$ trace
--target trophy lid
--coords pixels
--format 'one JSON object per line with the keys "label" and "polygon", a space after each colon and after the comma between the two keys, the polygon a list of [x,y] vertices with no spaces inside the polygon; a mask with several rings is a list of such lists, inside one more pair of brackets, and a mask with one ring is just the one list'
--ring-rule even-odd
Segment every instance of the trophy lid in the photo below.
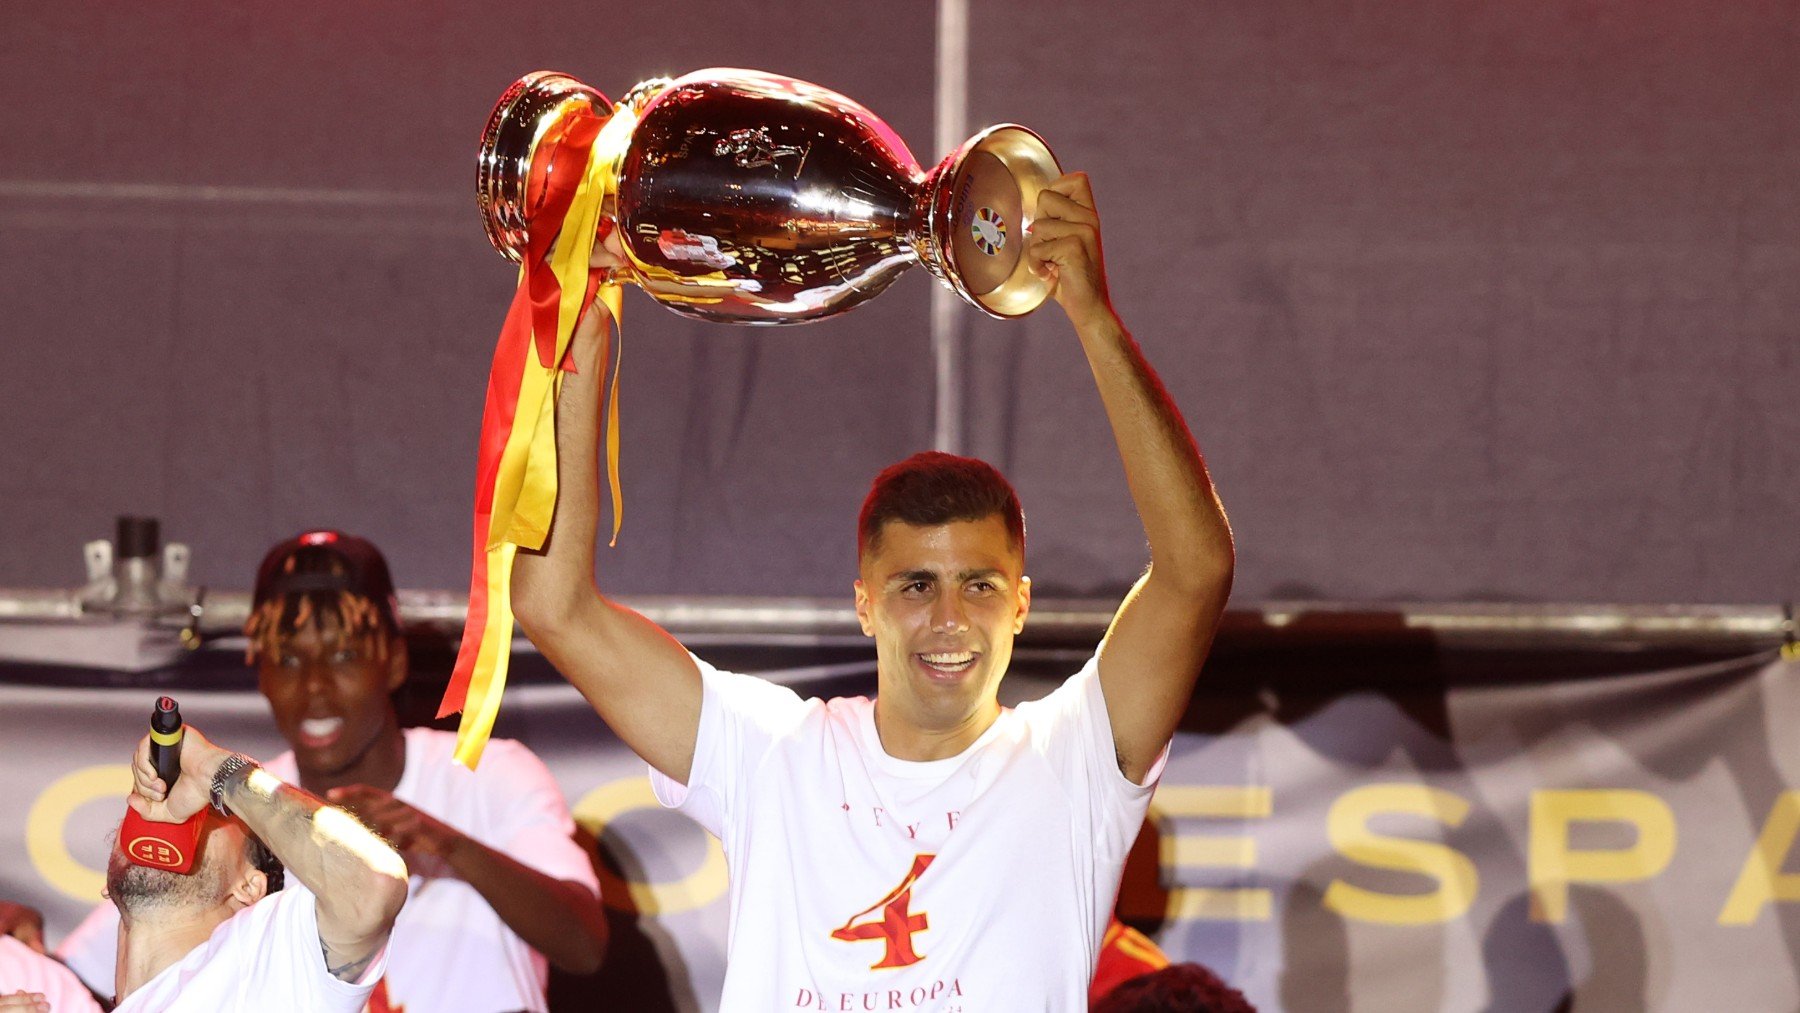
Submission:
{"label": "trophy lid", "polygon": [[1035,214],[1039,191],[1062,174],[1058,163],[1043,139],[1027,128],[1013,124],[999,124],[974,135],[946,160],[934,200],[932,230],[938,237],[946,281],[969,302],[995,317],[1008,318],[1025,315],[1038,308],[1049,294],[1049,284],[1032,272],[1024,251],[1026,231]]}
{"label": "trophy lid", "polygon": [[517,80],[503,93],[491,113],[482,134],[478,161],[477,202],[488,237],[498,252],[518,263],[527,244],[532,195],[529,191],[531,162],[539,140],[562,116],[576,109],[588,110],[601,117],[611,116],[612,106],[602,93],[570,76],[552,71],[535,71]]}

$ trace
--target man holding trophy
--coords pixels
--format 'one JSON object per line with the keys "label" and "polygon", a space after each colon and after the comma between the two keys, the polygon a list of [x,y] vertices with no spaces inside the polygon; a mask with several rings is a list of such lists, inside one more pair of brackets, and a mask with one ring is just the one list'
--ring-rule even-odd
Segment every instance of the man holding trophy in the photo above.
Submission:
{"label": "man holding trophy", "polygon": [[[877,653],[877,699],[802,700],[788,688],[716,669],[594,586],[605,351],[617,299],[591,301],[546,363],[565,366],[554,385],[555,520],[541,539],[506,546],[511,607],[528,635],[621,738],[650,764],[657,796],[720,837],[730,866],[730,940],[723,1009],[1082,1010],[1125,860],[1227,599],[1234,561],[1230,530],[1192,436],[1109,300],[1096,206],[1085,174],[1053,176],[1047,150],[984,131],[932,173],[913,175],[912,206],[887,215],[867,172],[851,174],[861,189],[822,192],[811,182],[862,141],[813,138],[754,103],[710,105],[719,79],[734,100],[789,90],[774,103],[830,102],[892,146],[899,140],[860,106],[813,86],[734,71],[697,74],[621,104],[640,137],[660,124],[666,138],[615,156],[598,241],[562,226],[601,275],[653,276],[665,290],[701,279],[713,295],[675,308],[720,319],[777,324],[885,286],[882,249],[918,258],[961,294],[994,315],[1017,316],[1054,297],[1086,352],[1152,557],[1091,660],[1046,698],[1005,710],[996,695],[1031,605],[1023,514],[1013,489],[990,464],[940,453],[915,454],[876,477],[859,519],[855,610]],[[712,232],[674,224],[676,204],[654,174],[686,158],[716,160],[723,172],[760,173],[814,208],[830,205],[834,245],[874,244],[873,268],[837,271],[838,293],[808,298],[806,260],[795,271],[754,261],[804,255],[809,226],[747,202],[714,205]],[[706,114],[675,129],[669,116]],[[481,610],[507,616],[504,600]]]}

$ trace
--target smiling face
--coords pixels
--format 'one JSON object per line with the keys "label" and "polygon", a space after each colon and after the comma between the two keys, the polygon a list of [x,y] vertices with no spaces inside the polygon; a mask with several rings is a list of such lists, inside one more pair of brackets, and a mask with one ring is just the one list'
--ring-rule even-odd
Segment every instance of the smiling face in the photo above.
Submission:
{"label": "smiling face", "polygon": [[405,748],[390,695],[406,677],[406,652],[401,639],[383,629],[365,632],[350,630],[332,614],[315,612],[312,619],[299,625],[256,655],[260,686],[281,734],[292,746],[303,785],[314,792],[348,784],[370,784],[390,790],[397,779]]}
{"label": "smiling face", "polygon": [[1023,628],[1030,601],[1029,579],[1022,574],[1023,557],[999,515],[927,526],[887,521],[860,560],[861,577],[855,584],[857,614],[865,634],[876,639],[879,686],[877,720],[887,752],[904,759],[930,759],[954,755],[982,734],[998,714],[997,689],[1010,661],[1014,636]]}

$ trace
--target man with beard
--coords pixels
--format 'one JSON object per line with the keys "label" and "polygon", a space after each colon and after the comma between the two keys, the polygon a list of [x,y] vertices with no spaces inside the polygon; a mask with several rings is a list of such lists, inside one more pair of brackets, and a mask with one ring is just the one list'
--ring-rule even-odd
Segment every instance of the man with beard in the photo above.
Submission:
{"label": "man with beard", "polygon": [[[424,728],[402,729],[391,695],[408,676],[408,655],[388,564],[372,542],[340,531],[315,529],[274,545],[259,566],[247,632],[249,655],[276,726],[293,749],[268,762],[270,771],[351,810],[405,854],[412,873],[412,896],[397,922],[375,1008],[403,1008],[410,1013],[545,1010],[549,963],[578,974],[595,971],[604,953],[607,931],[596,877],[586,852],[573,840],[574,824],[564,798],[544,764],[520,742],[495,739],[480,769],[472,772],[453,761],[454,734]],[[64,940],[58,954],[92,986],[113,967],[110,913],[102,907]]]}
{"label": "man with beard", "polygon": [[[243,1009],[354,1013],[362,1008],[382,973],[388,936],[406,898],[407,870],[398,853],[348,813],[276,778],[243,756],[216,747],[192,726],[186,728],[176,784],[166,786],[151,763],[149,735],[140,741],[131,766],[134,782],[128,805],[148,821],[179,823],[203,812],[194,869],[187,875],[132,864],[115,839],[107,874],[108,895],[120,913],[115,983],[119,1013]],[[306,889],[279,890],[284,869]]]}

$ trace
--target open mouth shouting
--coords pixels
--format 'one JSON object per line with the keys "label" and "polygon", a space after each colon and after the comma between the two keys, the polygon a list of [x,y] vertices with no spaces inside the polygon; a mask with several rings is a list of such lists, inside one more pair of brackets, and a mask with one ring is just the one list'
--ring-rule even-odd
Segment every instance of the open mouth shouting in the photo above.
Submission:
{"label": "open mouth shouting", "polygon": [[345,722],[342,717],[303,718],[299,726],[299,744],[308,748],[317,749],[328,747],[337,741],[343,731]]}

